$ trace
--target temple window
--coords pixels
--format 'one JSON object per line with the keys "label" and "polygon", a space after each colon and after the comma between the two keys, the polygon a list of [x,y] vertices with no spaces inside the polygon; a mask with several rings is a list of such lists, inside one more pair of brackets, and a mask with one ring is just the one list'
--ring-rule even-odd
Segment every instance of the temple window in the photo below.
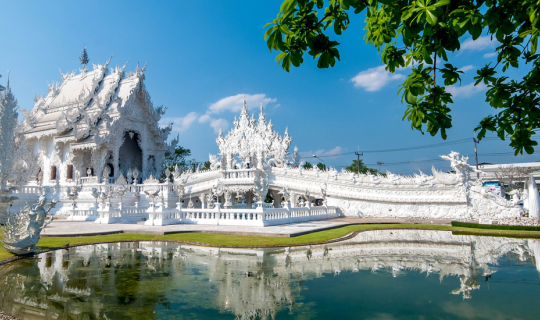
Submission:
{"label": "temple window", "polygon": [[56,166],[51,166],[51,171],[50,180],[56,180],[57,176],[57,170]]}
{"label": "temple window", "polygon": [[67,165],[67,179],[69,180],[73,180],[73,165]]}

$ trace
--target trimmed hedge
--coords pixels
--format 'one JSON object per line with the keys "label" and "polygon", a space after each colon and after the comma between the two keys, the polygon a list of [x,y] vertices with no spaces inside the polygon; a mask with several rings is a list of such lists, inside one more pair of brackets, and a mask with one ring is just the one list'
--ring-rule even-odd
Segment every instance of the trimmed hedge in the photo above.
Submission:
{"label": "trimmed hedge", "polygon": [[533,231],[540,231],[540,227],[528,226],[521,226],[499,225],[480,224],[476,223],[469,223],[454,221],[452,221],[451,224],[454,227],[464,227],[469,228],[486,229],[509,230]]}

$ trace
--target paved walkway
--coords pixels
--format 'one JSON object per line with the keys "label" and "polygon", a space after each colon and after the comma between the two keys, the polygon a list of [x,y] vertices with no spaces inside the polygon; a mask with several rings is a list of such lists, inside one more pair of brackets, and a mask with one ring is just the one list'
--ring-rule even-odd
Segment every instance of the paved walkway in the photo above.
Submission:
{"label": "paved walkway", "polygon": [[[41,232],[41,237],[76,236],[81,236],[102,235],[120,233],[129,233],[161,235],[179,233],[209,233],[222,234],[245,235],[267,236],[278,237],[291,237],[323,230],[330,229],[352,224],[398,223],[411,223],[411,220],[398,219],[349,218],[338,218],[326,220],[264,227],[240,226],[228,226],[183,224],[163,226],[147,226],[140,224],[97,224],[93,222],[82,222],[62,220],[55,220]],[[433,220],[432,224],[450,224],[450,220]],[[422,221],[422,223],[431,223],[431,221]]]}

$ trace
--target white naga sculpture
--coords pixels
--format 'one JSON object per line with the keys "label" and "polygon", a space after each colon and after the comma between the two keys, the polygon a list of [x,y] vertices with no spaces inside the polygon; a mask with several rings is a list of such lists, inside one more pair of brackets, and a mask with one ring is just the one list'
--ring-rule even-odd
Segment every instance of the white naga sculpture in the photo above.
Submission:
{"label": "white naga sculpture", "polygon": [[40,238],[41,230],[47,226],[52,221],[52,217],[48,220],[46,220],[46,216],[56,203],[54,201],[46,205],[46,198],[42,195],[39,199],[38,203],[32,207],[27,206],[18,214],[11,214],[7,215],[7,221],[0,229],[2,233],[2,244],[7,251],[16,254],[26,254],[36,252],[36,245]]}

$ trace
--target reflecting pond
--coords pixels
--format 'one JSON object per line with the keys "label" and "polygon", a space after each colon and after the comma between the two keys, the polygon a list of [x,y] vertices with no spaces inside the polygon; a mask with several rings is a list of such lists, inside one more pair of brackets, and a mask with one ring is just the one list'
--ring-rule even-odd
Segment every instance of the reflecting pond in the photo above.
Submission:
{"label": "reflecting pond", "polygon": [[197,247],[171,242],[133,242],[92,245],[60,250],[13,262],[0,267],[0,309],[23,319],[327,319],[335,318],[374,319],[538,319],[540,314],[540,240],[458,235],[443,231],[395,230],[365,231],[351,239],[326,245],[272,249],[240,249]]}

